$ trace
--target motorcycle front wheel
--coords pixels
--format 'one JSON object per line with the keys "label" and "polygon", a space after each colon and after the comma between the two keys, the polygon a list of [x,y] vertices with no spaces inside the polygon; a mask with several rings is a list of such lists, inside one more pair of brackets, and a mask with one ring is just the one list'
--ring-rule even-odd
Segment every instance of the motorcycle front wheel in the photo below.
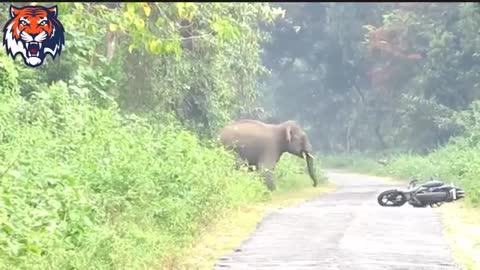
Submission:
{"label": "motorcycle front wheel", "polygon": [[377,201],[381,206],[386,207],[399,207],[405,204],[407,200],[406,196],[401,192],[397,190],[386,190],[379,194],[377,198]]}

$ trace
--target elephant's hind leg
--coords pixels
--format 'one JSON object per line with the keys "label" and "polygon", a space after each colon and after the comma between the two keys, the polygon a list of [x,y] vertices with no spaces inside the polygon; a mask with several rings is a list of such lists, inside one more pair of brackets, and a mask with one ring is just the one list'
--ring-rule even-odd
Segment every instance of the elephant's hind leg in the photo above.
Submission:
{"label": "elephant's hind leg", "polygon": [[274,180],[273,171],[266,169],[263,173],[264,182],[267,187],[270,191],[274,191],[276,188],[275,182]]}
{"label": "elephant's hind leg", "polygon": [[243,169],[241,168],[248,170],[246,171],[250,171],[250,165],[249,165],[247,160],[245,159],[244,159],[237,154],[236,155],[235,164],[235,168],[238,170]]}
{"label": "elephant's hind leg", "polygon": [[269,162],[265,162],[261,165],[259,166],[259,170],[260,170],[264,179],[264,182],[268,189],[271,191],[275,190],[276,188],[274,176],[273,174],[275,166],[275,162],[271,161]]}

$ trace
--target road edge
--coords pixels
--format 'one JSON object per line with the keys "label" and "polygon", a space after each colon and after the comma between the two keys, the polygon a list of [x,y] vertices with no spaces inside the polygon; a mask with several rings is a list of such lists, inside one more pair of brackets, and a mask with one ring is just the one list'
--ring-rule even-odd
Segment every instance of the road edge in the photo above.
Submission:
{"label": "road edge", "polygon": [[255,231],[264,219],[277,210],[288,207],[293,207],[305,203],[318,197],[336,191],[336,186],[327,180],[326,183],[318,187],[311,187],[289,192],[273,193],[270,201],[240,206],[220,213],[219,218],[208,226],[203,229],[198,238],[185,252],[183,256],[179,256],[175,258],[168,264],[170,269],[212,269],[219,259],[224,256],[233,251],[243,243],[248,240],[250,235]]}

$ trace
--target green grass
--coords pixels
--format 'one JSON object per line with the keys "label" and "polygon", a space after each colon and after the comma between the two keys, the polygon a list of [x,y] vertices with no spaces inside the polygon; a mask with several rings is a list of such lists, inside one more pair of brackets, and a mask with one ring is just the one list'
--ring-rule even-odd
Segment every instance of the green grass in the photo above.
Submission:
{"label": "green grass", "polygon": [[441,213],[441,215],[444,227],[444,234],[448,242],[452,248],[454,257],[463,270],[480,270],[480,212],[478,208],[469,207],[462,202],[459,203],[447,204],[435,210]]}
{"label": "green grass", "polygon": [[321,158],[323,166],[327,168],[338,169],[353,170],[357,172],[366,173],[377,173],[381,172],[381,168],[376,160],[371,158],[367,158],[361,155],[326,155]]}
{"label": "green grass", "polygon": [[[172,123],[162,124],[132,115],[121,115],[116,107],[100,108],[82,97],[71,94],[66,84],[59,82],[34,96],[28,101],[16,95],[0,94],[0,203],[0,265],[3,269],[156,269],[167,259],[183,253],[199,235],[201,229],[222,217],[220,213],[243,206],[266,202],[272,198],[257,174],[236,170],[234,156],[218,147],[206,146],[193,134]],[[297,190],[312,184],[308,177],[291,177],[307,167],[302,160],[286,156],[278,170],[280,191]]]}
{"label": "green grass", "polygon": [[218,148],[202,146],[195,136],[172,124],[158,125],[135,116],[121,116],[115,108],[101,109],[80,98],[69,95],[65,84],[59,82],[28,102],[17,96],[0,95],[0,178],[0,265],[8,269],[103,269],[140,268],[153,265],[164,256],[184,247],[194,239],[200,226],[214,219],[220,210],[242,204],[266,200],[269,196],[260,179],[256,175],[234,170],[234,156]]}
{"label": "green grass", "polygon": [[[277,189],[278,192],[290,192],[303,189],[305,188],[312,187],[313,183],[311,179],[308,175],[307,166],[306,161],[295,156],[288,154],[284,154],[278,163],[275,169],[274,175],[276,179]],[[320,184],[324,183],[327,179],[322,170],[323,164],[321,160],[315,159],[315,170],[319,180]]]}

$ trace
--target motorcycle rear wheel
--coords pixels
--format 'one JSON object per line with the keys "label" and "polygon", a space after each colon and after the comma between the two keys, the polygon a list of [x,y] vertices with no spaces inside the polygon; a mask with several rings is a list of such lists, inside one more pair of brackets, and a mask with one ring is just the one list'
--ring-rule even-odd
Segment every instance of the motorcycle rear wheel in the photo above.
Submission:
{"label": "motorcycle rear wheel", "polygon": [[388,190],[384,191],[377,196],[377,201],[381,206],[386,207],[399,207],[403,205],[407,202],[407,199],[405,195],[401,192],[397,190],[391,189],[393,190]]}

